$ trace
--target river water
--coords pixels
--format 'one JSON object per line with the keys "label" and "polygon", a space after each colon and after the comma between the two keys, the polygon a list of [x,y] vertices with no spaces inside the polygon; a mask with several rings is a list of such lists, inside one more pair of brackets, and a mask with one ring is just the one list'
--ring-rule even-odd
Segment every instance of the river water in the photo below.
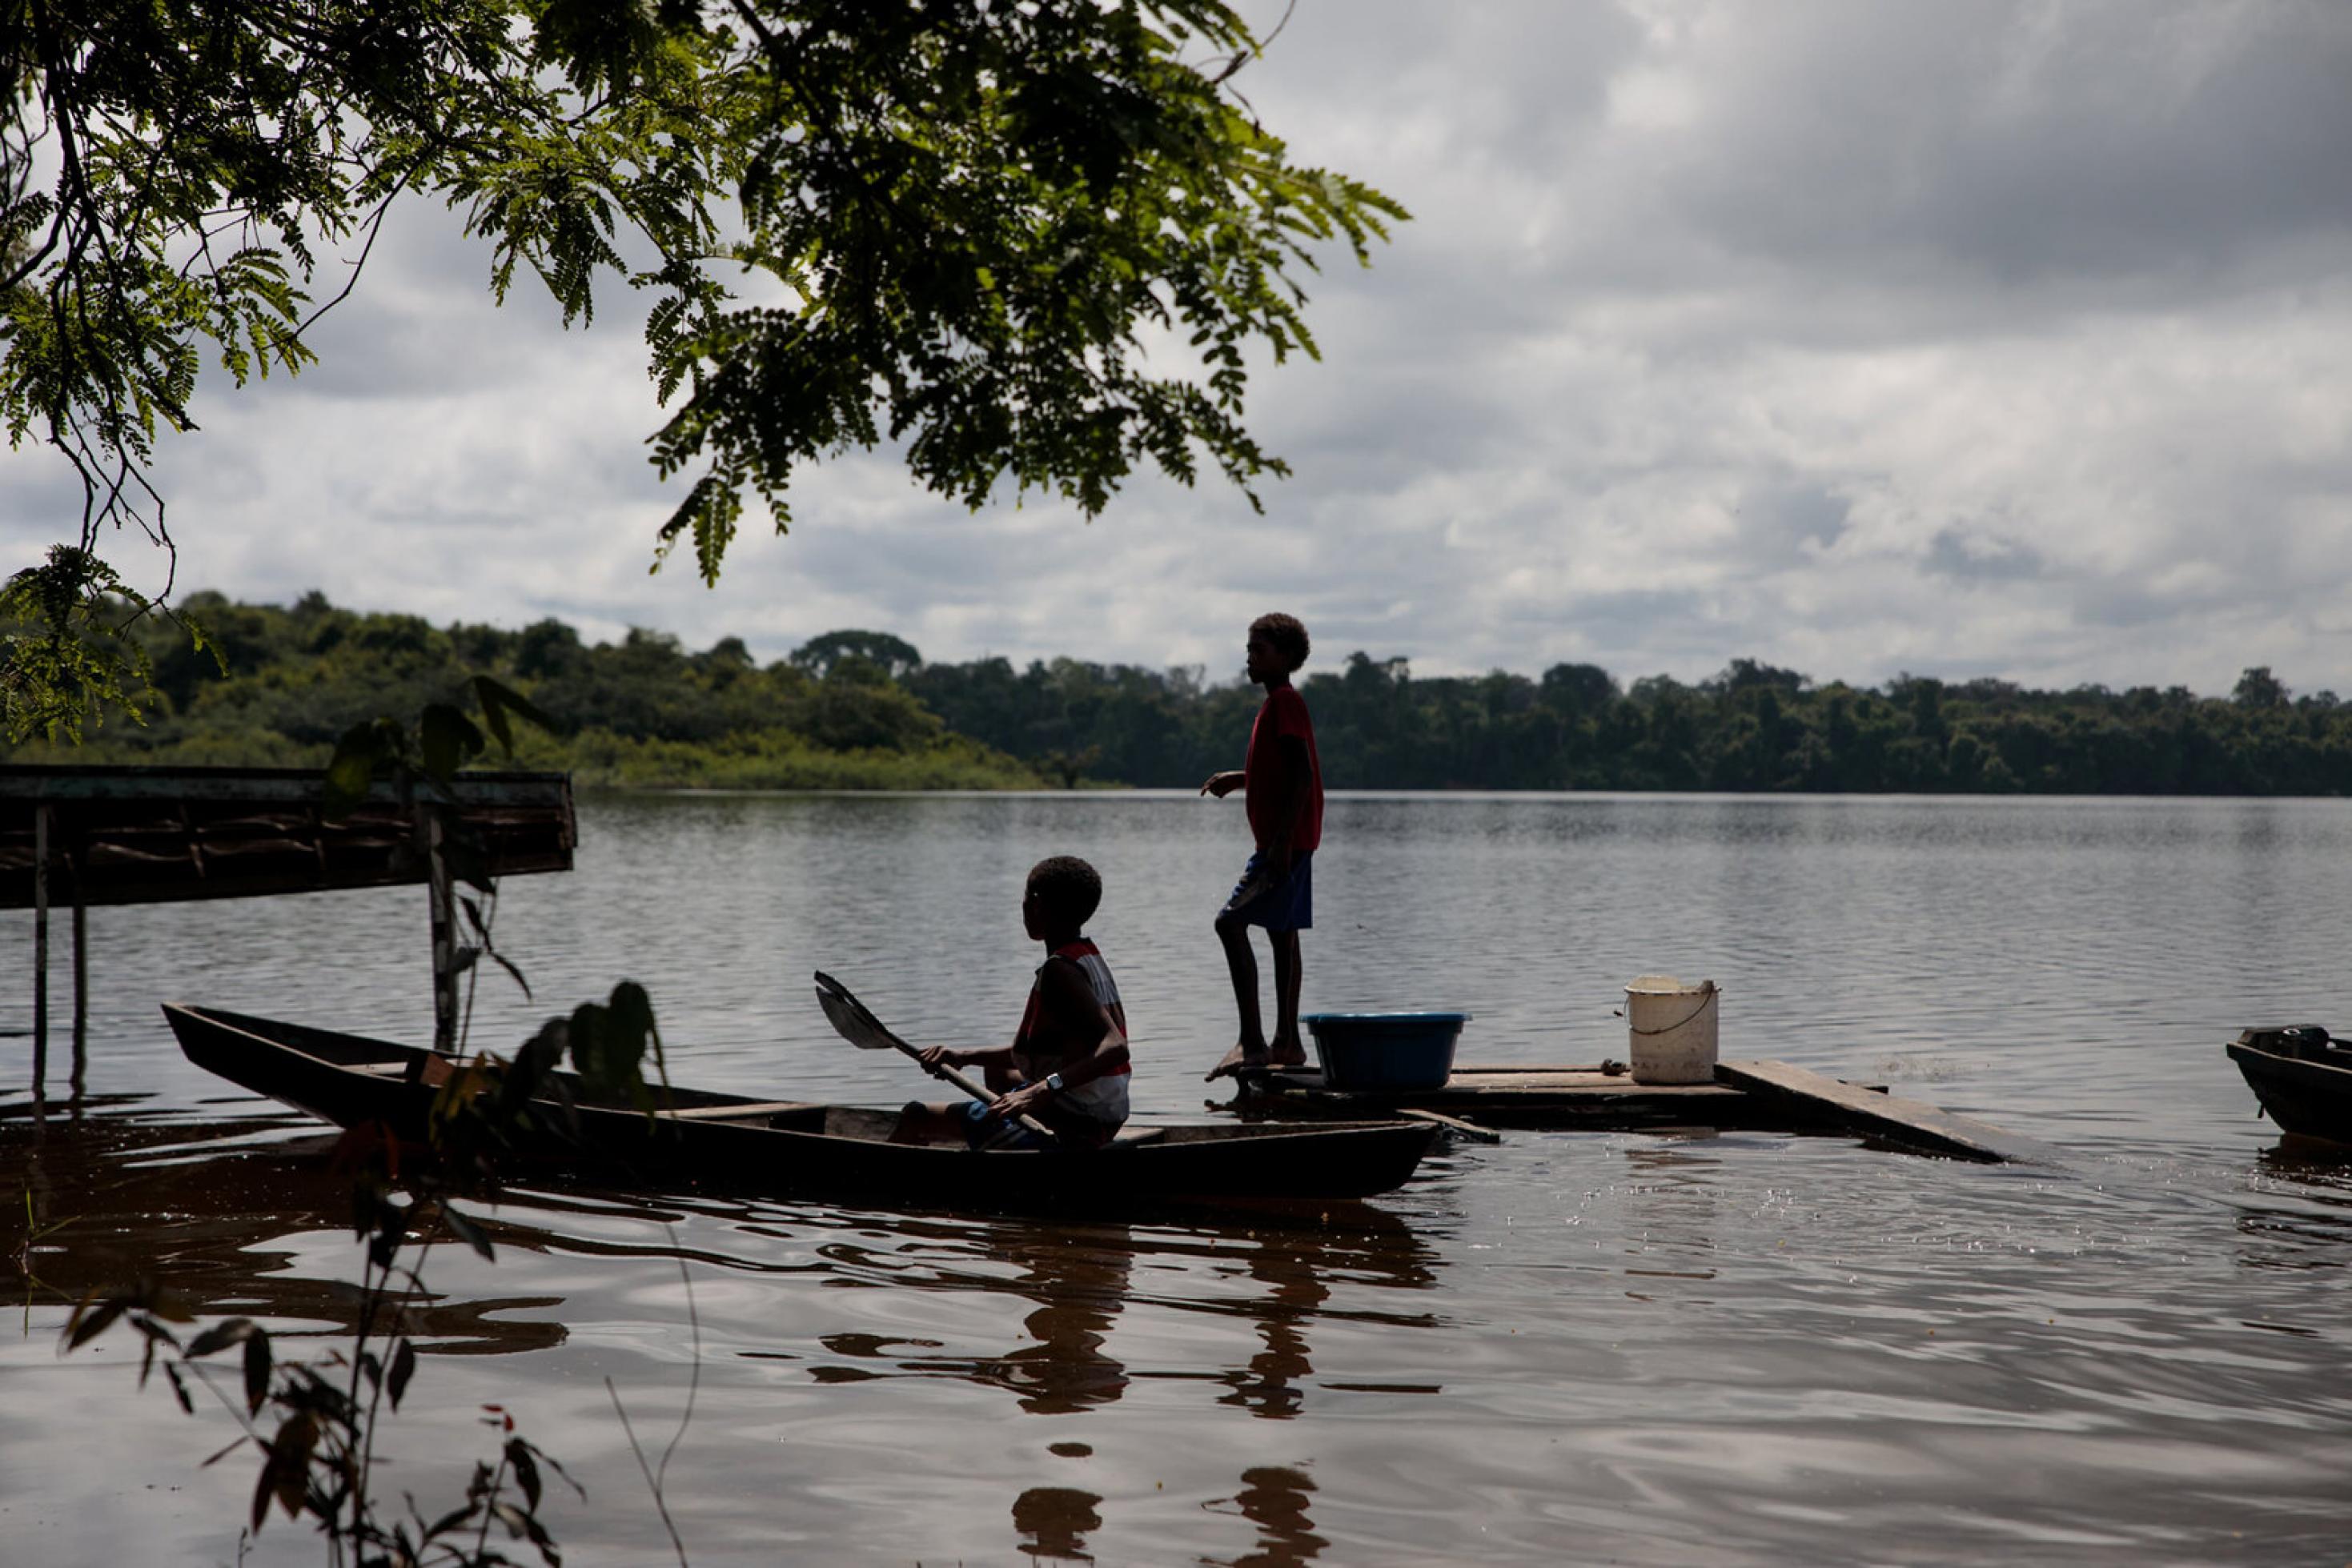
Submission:
{"label": "river water", "polygon": [[[479,1406],[499,1405],[587,1490],[553,1490],[547,1517],[572,1565],[675,1561],[614,1404],[658,1464],[669,1506],[692,1563],[1926,1562],[2342,1562],[2352,1553],[2352,1168],[2284,1149],[2220,1046],[2249,1022],[2351,1021],[2352,802],[1360,794],[1332,798],[1305,962],[1308,1009],[1466,1008],[1463,1061],[1589,1062],[1626,1053],[1621,986],[1645,971],[1720,982],[1723,1050],[1882,1084],[2062,1146],[2059,1167],[1978,1167],[1799,1135],[1514,1134],[1501,1146],[1444,1149],[1400,1193],[1328,1213],[1057,1224],[566,1186],[516,1191],[489,1216],[498,1260],[435,1253],[430,1354],[383,1442],[393,1484],[437,1512],[494,1443]],[[18,955],[0,1017],[0,1248],[17,1302],[0,1343],[0,1560],[9,1564],[232,1563],[257,1466],[247,1454],[200,1466],[235,1430],[216,1405],[184,1416],[124,1333],[61,1355],[66,1299],[142,1270],[326,1354],[359,1262],[312,1127],[185,1064],[155,1009],[174,997],[415,1041],[429,1033],[421,892],[408,890],[92,912],[90,1059],[81,1115],[26,1116],[30,917],[0,916],[0,953]],[[893,1103],[930,1086],[899,1061],[840,1045],[810,998],[811,969],[837,973],[910,1039],[991,1044],[1010,1033],[1036,956],[1018,925],[1023,873],[1045,853],[1084,854],[1107,880],[1096,935],[1126,992],[1142,1119],[1202,1114],[1202,1073],[1232,1038],[1231,1001],[1209,921],[1243,858],[1240,802],[1128,793],[1013,797],[679,797],[585,801],[577,873],[511,883],[499,930],[538,998],[484,982],[472,1030],[495,1047],[627,976],[651,989],[678,1082],[777,1096]],[[318,1562],[304,1525],[277,1517],[246,1562]]]}

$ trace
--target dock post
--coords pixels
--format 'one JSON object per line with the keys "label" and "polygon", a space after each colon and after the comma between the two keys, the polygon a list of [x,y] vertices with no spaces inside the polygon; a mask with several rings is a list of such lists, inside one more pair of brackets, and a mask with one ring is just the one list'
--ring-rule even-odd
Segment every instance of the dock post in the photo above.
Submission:
{"label": "dock post", "polygon": [[86,909],[80,878],[78,870],[74,877],[74,898],[72,918],[74,1002],[72,1030],[72,1065],[69,1082],[77,1116],[86,1080],[87,992],[86,931]]}
{"label": "dock post", "polygon": [[48,909],[47,865],[51,808],[44,802],[36,808],[34,882],[35,938],[34,1040],[32,1093],[37,1104],[45,1091],[47,1038]]}
{"label": "dock post", "polygon": [[457,1050],[457,986],[455,960],[455,914],[452,884],[443,850],[444,825],[439,816],[426,806],[425,828],[433,973],[435,1030],[434,1051],[449,1055]]}

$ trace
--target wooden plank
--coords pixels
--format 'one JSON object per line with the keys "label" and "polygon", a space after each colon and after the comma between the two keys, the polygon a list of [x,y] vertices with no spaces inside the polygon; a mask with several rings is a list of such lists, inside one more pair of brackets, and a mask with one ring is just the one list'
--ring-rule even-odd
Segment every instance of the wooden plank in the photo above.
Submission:
{"label": "wooden plank", "polygon": [[1318,1069],[1309,1067],[1272,1072],[1255,1082],[1268,1092],[1306,1093],[1371,1103],[1423,1104],[1437,1108],[1450,1102],[1532,1102],[1563,1097],[1596,1104],[1609,1101],[1725,1101],[1738,1098],[1738,1091],[1715,1083],[1663,1085],[1637,1083],[1630,1076],[1604,1074],[1596,1069],[1544,1068],[1505,1075],[1482,1069],[1456,1070],[1441,1088],[1402,1091],[1328,1089]]}
{"label": "wooden plank", "polygon": [[1507,1092],[1568,1087],[1592,1091],[1714,1090],[1716,1085],[1642,1085],[1627,1075],[1607,1075],[1595,1069],[1549,1068],[1512,1074],[1496,1073],[1482,1070],[1459,1070],[1451,1074],[1443,1086],[1430,1089],[1406,1090],[1340,1089],[1329,1086],[1318,1067],[1275,1070],[1263,1075],[1262,1081],[1270,1086],[1364,1095],[1443,1093],[1478,1090]]}
{"label": "wooden plank", "polygon": [[1875,1092],[1779,1061],[1719,1061],[1717,1079],[1736,1088],[1780,1102],[1822,1122],[1888,1142],[1963,1159],[2055,1165],[2063,1163],[2061,1150],[1916,1100]]}
{"label": "wooden plank", "polygon": [[1449,1077],[1446,1089],[1463,1091],[1478,1090],[1510,1092],[1570,1089],[1599,1092],[1683,1088],[1693,1087],[1706,1088],[1712,1085],[1642,1085],[1625,1075],[1610,1075],[1593,1071],[1558,1070],[1547,1072],[1509,1075],[1458,1072]]}
{"label": "wooden plank", "polygon": [[[1488,1073],[1499,1078],[1531,1072],[1588,1072],[1600,1075],[1601,1062],[1594,1062],[1589,1067],[1556,1067],[1552,1065],[1530,1065],[1527,1062],[1462,1062],[1454,1069],[1454,1077],[1461,1077],[1468,1071],[1485,1078]],[[1626,1077],[1622,1071],[1608,1077]]]}
{"label": "wooden plank", "polygon": [[1316,1067],[1281,1071],[1243,1082],[1238,1106],[1277,1114],[1358,1117],[1422,1111],[1473,1119],[1480,1124],[1530,1129],[1633,1131],[1675,1126],[1850,1134],[1916,1152],[1988,1162],[2065,1163],[2062,1150],[1934,1106],[1831,1078],[1781,1061],[1720,1062],[1715,1083],[1643,1084],[1592,1068],[1487,1066],[1458,1068],[1443,1088],[1392,1092],[1328,1089]]}
{"label": "wooden plank", "polygon": [[1549,1070],[1539,1073],[1481,1075],[1467,1080],[1458,1071],[1442,1088],[1391,1092],[1326,1090],[1319,1071],[1310,1066],[1244,1081],[1238,1104],[1286,1114],[1368,1119],[1418,1109],[1466,1118],[1490,1128],[1626,1130],[1666,1126],[1748,1126],[1756,1124],[1756,1098],[1722,1084],[1642,1085],[1596,1071]]}

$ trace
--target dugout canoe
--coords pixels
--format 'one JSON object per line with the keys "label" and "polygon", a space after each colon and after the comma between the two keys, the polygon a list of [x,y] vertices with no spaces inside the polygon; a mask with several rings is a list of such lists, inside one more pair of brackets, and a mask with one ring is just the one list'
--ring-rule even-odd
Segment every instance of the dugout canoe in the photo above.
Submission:
{"label": "dugout canoe", "polygon": [[[517,1153],[533,1165],[791,1197],[881,1198],[940,1208],[1123,1207],[1164,1202],[1360,1198],[1392,1190],[1409,1178],[1441,1129],[1424,1123],[1149,1124],[1127,1128],[1110,1146],[1094,1151],[986,1151],[888,1144],[898,1112],[677,1088],[655,1116],[593,1093],[575,1075],[554,1073],[573,1098],[569,1110],[551,1098]],[[381,1124],[404,1141],[423,1141],[434,1090],[425,1080],[435,1053],[412,1047],[205,1007],[170,1002],[163,1009],[187,1059],[216,1075],[341,1127]]]}
{"label": "dugout canoe", "polygon": [[2352,1145],[2352,1042],[2336,1040],[2320,1025],[2248,1029],[2226,1046],[2229,1056],[2235,1061],[2263,1110],[2284,1134]]}

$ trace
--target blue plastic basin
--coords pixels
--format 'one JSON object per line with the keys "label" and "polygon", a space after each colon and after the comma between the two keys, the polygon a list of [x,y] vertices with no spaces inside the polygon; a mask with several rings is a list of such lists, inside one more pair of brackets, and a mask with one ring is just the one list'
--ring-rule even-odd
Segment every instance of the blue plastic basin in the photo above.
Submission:
{"label": "blue plastic basin", "polygon": [[1305,1015],[1301,1020],[1311,1033],[1328,1087],[1355,1090],[1408,1090],[1443,1087],[1450,1073],[1458,1035],[1471,1015],[1456,1011],[1432,1012],[1318,1013]]}

